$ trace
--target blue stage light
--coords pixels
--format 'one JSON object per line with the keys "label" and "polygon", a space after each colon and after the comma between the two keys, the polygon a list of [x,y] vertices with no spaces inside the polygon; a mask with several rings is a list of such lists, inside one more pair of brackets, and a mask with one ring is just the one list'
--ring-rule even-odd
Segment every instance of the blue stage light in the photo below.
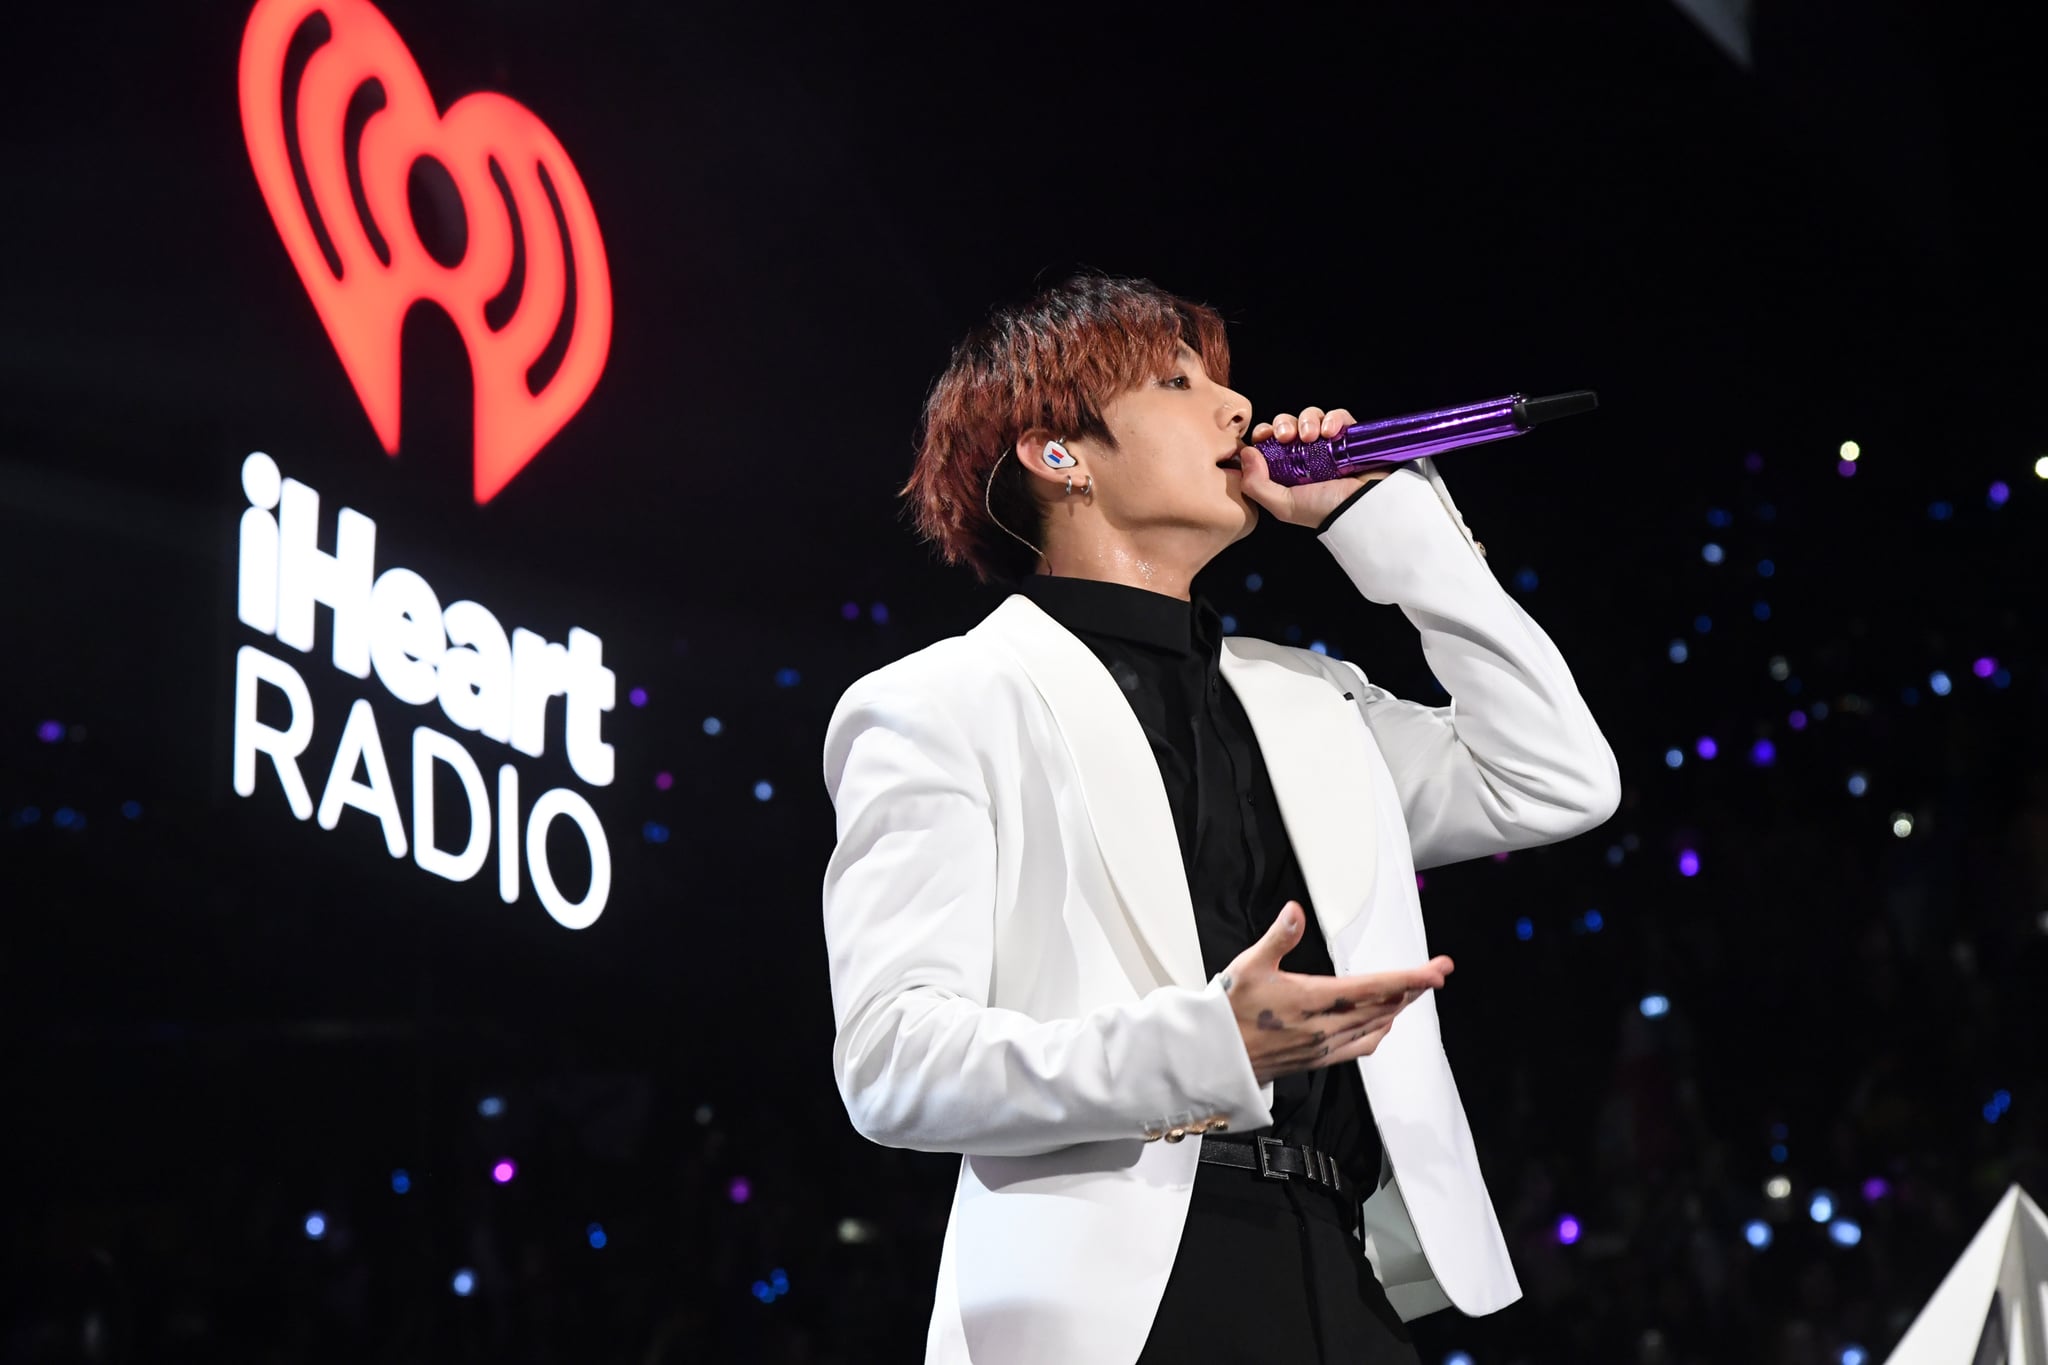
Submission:
{"label": "blue stage light", "polygon": [[1245,578],[1245,587],[1248,592],[1259,592],[1263,586],[1262,574],[1252,573]]}
{"label": "blue stage light", "polygon": [[393,1170],[390,1180],[391,1186],[394,1193],[402,1195],[409,1192],[412,1184],[408,1171],[402,1168]]}
{"label": "blue stage light", "polygon": [[1660,994],[1653,994],[1642,998],[1639,1004],[1639,1011],[1644,1018],[1658,1018],[1667,1015],[1671,1006],[1668,998]]}
{"label": "blue stage light", "polygon": [[1712,565],[1717,565],[1722,563],[1725,557],[1725,553],[1722,546],[1717,543],[1709,542],[1702,547],[1702,557],[1705,562]]}
{"label": "blue stage light", "polygon": [[1460,1350],[1455,1350],[1446,1355],[1443,1365],[1475,1365],[1474,1358],[1470,1353]]}
{"label": "blue stage light", "polygon": [[478,1102],[478,1112],[480,1116],[487,1118],[498,1118],[504,1113],[506,1107],[504,1099],[498,1096],[485,1096]]}
{"label": "blue stage light", "polygon": [[792,667],[784,667],[777,670],[774,679],[777,686],[783,688],[789,688],[797,686],[800,681],[800,674],[798,670]]}
{"label": "blue stage light", "polygon": [[323,1239],[327,1231],[328,1224],[324,1214],[316,1211],[308,1214],[304,1221],[304,1231],[307,1238],[315,1241]]}
{"label": "blue stage light", "polygon": [[1950,695],[1953,685],[1950,677],[1945,671],[1937,670],[1930,674],[1929,681],[1930,690],[1937,696],[1945,696]]}
{"label": "blue stage light", "polygon": [[451,1282],[452,1291],[459,1297],[469,1297],[476,1287],[476,1276],[473,1270],[465,1268],[455,1272]]}
{"label": "blue stage light", "polygon": [[1860,1225],[1850,1219],[1837,1219],[1830,1224],[1828,1230],[1830,1238],[1838,1245],[1846,1247],[1858,1245],[1862,1236]]}
{"label": "blue stage light", "polygon": [[1220,619],[1220,627],[1224,634],[1235,634],[1238,628],[1238,620],[1232,615],[1225,614]]}
{"label": "blue stage light", "polygon": [[1665,757],[1667,768],[1676,769],[1682,766],[1684,762],[1684,755],[1681,749],[1675,747],[1666,750]]}
{"label": "blue stage light", "polygon": [[1850,1344],[1842,1347],[1838,1356],[1838,1365],[1868,1365],[1868,1354],[1862,1346]]}
{"label": "blue stage light", "polygon": [[1696,617],[1693,624],[1695,632],[1699,634],[1711,633],[1712,627],[1712,621],[1711,617],[1703,614]]}
{"label": "blue stage light", "polygon": [[1777,1163],[1782,1164],[1788,1160],[1789,1154],[1787,1147],[1781,1143],[1773,1145],[1770,1149],[1770,1158]]}
{"label": "blue stage light", "polygon": [[1748,1245],[1758,1250],[1766,1249],[1772,1244],[1773,1234],[1770,1225],[1762,1220],[1752,1220],[1744,1227],[1744,1238]]}
{"label": "blue stage light", "polygon": [[593,1222],[586,1228],[586,1238],[589,1246],[595,1249],[602,1249],[607,1245],[608,1239],[607,1234],[600,1223]]}
{"label": "blue stage light", "polygon": [[1952,504],[1945,500],[1939,500],[1930,504],[1928,511],[1930,519],[1938,521],[1946,521],[1952,518],[1954,509]]}
{"label": "blue stage light", "polygon": [[1835,1199],[1828,1190],[1817,1190],[1811,1195],[1808,1212],[1810,1219],[1816,1223],[1826,1223],[1833,1218],[1835,1210]]}
{"label": "blue stage light", "polygon": [[1868,787],[1868,781],[1865,775],[1861,773],[1852,773],[1847,781],[1847,791],[1853,797],[1860,797],[1867,793]]}
{"label": "blue stage light", "polygon": [[1667,656],[1672,663],[1685,663],[1689,656],[1689,649],[1684,640],[1673,640],[1668,647]]}
{"label": "blue stage light", "polygon": [[1771,619],[1771,608],[1768,602],[1759,600],[1752,606],[1752,616],[1759,621],[1767,621]]}
{"label": "blue stage light", "polygon": [[1708,524],[1713,527],[1720,528],[1726,527],[1732,524],[1732,515],[1726,510],[1718,507],[1708,508],[1707,517]]}
{"label": "blue stage light", "polygon": [[671,838],[671,832],[668,826],[659,822],[649,820],[643,824],[642,833],[644,841],[653,844],[665,844]]}
{"label": "blue stage light", "polygon": [[1521,941],[1530,941],[1533,937],[1534,928],[1532,920],[1525,916],[1517,919],[1515,923],[1516,938]]}
{"label": "blue stage light", "polygon": [[703,732],[707,735],[715,736],[721,733],[724,727],[720,718],[713,716],[705,718],[702,724]]}
{"label": "blue stage light", "polygon": [[1597,933],[1601,931],[1604,926],[1604,918],[1599,910],[1587,910],[1583,917],[1584,926],[1588,932]]}
{"label": "blue stage light", "polygon": [[1756,569],[1758,576],[1765,578],[1772,578],[1775,573],[1775,562],[1767,558],[1758,562]]}
{"label": "blue stage light", "polygon": [[132,821],[140,818],[143,812],[143,808],[139,802],[132,800],[122,802],[121,812],[124,817]]}
{"label": "blue stage light", "polygon": [[772,784],[764,779],[754,784],[753,793],[756,801],[765,802],[773,798],[774,790]]}
{"label": "blue stage light", "polygon": [[1539,582],[1538,574],[1533,568],[1525,566],[1517,571],[1514,578],[1514,585],[1520,592],[1531,592],[1537,589]]}
{"label": "blue stage light", "polygon": [[887,624],[890,619],[889,611],[885,603],[877,602],[870,607],[870,618],[873,623],[880,624]]}
{"label": "blue stage light", "polygon": [[1320,655],[1326,655],[1329,653],[1328,648],[1325,642],[1320,640],[1312,640],[1308,646],[1309,650]]}

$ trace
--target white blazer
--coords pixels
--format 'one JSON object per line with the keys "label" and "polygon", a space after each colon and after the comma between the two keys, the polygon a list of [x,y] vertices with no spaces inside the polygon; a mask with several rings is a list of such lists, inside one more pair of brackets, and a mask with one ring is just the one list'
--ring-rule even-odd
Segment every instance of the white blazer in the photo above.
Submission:
{"label": "white blazer", "polygon": [[[856,1131],[885,1146],[963,1154],[929,1331],[928,1363],[1130,1365],[1142,1350],[1181,1241],[1201,1139],[1157,1141],[1167,1128],[1222,1120],[1239,1133],[1271,1123],[1272,1086],[1257,1083],[1227,1000],[1205,973],[1176,832],[1155,757],[1123,693],[1088,647],[1019,594],[975,626],[861,678],[845,692],[828,726],[823,773],[836,809],[838,843],[824,876],[823,909],[836,1023],[834,1074]],[[1393,697],[1349,662],[1241,636],[1225,639],[1221,671],[1249,715],[1330,956],[1340,975],[1412,967],[1429,959],[1415,870],[1563,839],[1601,825],[1619,804],[1618,766],[1554,644],[1495,579],[1429,459],[1400,468],[1319,537],[1368,601],[1402,608],[1452,703],[1433,707]],[[1407,1320],[1451,1305],[1472,1316],[1498,1311],[1521,1296],[1441,1041],[1433,994],[1412,1004],[1360,1069],[1386,1158],[1359,1235],[1393,1306]]]}

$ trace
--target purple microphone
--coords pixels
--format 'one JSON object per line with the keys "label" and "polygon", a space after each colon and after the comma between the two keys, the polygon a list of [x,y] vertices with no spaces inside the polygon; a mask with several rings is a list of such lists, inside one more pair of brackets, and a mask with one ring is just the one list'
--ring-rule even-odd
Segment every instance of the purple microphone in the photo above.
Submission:
{"label": "purple microphone", "polygon": [[1256,443],[1267,462],[1269,475],[1276,483],[1292,486],[1350,476],[1455,448],[1522,435],[1541,423],[1597,408],[1595,391],[1582,390],[1534,398],[1517,394],[1475,403],[1352,425],[1335,436],[1310,442],[1282,443],[1272,438]]}

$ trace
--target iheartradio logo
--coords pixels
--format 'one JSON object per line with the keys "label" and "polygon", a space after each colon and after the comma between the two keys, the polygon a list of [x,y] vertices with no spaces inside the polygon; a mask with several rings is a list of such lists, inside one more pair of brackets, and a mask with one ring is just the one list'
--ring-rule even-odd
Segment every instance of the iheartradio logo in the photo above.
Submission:
{"label": "iheartradio logo", "polygon": [[[245,28],[238,69],[243,132],[256,177],[279,233],[386,454],[400,450],[401,330],[409,307],[425,299],[445,309],[464,342],[474,378],[474,500],[488,503],[587,401],[603,370],[611,340],[612,298],[604,248],[588,193],[563,147],[536,115],[510,98],[487,92],[470,94],[441,113],[405,43],[368,0],[259,0]],[[438,162],[456,186],[465,220],[467,246],[451,265],[436,260],[415,229],[408,203],[408,179],[422,157]]]}

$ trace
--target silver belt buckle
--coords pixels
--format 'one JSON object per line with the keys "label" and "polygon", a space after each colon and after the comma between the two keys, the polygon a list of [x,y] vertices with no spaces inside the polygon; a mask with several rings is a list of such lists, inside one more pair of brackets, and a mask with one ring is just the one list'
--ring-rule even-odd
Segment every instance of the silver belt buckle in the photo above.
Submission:
{"label": "silver belt buckle", "polygon": [[1264,1178],[1285,1181],[1290,1179],[1290,1173],[1274,1169],[1270,1164],[1269,1150],[1273,1148],[1284,1148],[1287,1144],[1275,1138],[1262,1136],[1255,1139],[1255,1145],[1257,1149],[1259,1174]]}

